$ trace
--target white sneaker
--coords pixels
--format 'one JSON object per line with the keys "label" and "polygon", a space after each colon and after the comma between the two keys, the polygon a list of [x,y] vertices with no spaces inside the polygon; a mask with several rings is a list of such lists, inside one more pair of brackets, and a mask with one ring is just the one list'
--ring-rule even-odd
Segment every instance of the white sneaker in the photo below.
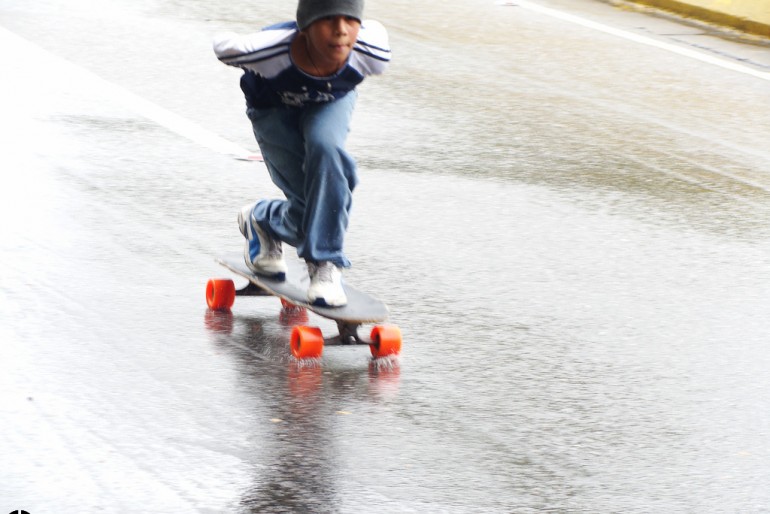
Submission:
{"label": "white sneaker", "polygon": [[311,304],[322,306],[335,307],[343,306],[347,304],[347,298],[342,285],[342,274],[340,269],[331,262],[324,262],[317,263],[308,262],[307,265],[311,282],[308,292],[308,299]]}
{"label": "white sneaker", "polygon": [[247,239],[244,251],[244,256],[246,264],[254,273],[279,278],[286,278],[287,266],[283,256],[281,241],[270,237],[257,223],[253,216],[253,209],[256,204],[251,204],[241,209],[238,215],[238,222],[241,233]]}

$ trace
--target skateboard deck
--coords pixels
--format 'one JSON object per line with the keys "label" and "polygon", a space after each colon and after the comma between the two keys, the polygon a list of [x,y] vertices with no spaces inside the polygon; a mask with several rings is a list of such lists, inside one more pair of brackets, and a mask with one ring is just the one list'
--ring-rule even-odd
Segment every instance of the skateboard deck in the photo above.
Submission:
{"label": "skateboard deck", "polygon": [[337,321],[342,321],[352,323],[374,323],[386,320],[389,314],[387,306],[381,301],[348,285],[343,283],[343,288],[347,296],[348,302],[345,306],[337,307],[318,306],[308,303],[307,292],[310,282],[306,267],[302,262],[287,258],[288,271],[285,280],[281,280],[260,275],[254,274],[246,265],[242,254],[233,254],[220,257],[216,261],[220,264],[234,273],[247,279],[253,284],[271,294],[299,307],[303,307],[321,316]]}
{"label": "skateboard deck", "polygon": [[370,339],[360,338],[357,331],[361,324],[382,322],[388,318],[389,312],[387,307],[382,301],[342,282],[348,301],[345,306],[337,307],[318,306],[308,302],[307,293],[310,282],[305,263],[295,259],[287,259],[288,270],[284,279],[258,275],[252,272],[246,265],[242,253],[224,255],[215,260],[233,273],[249,280],[249,284],[236,291],[231,280],[211,279],[207,287],[207,301],[211,309],[230,309],[236,296],[275,296],[281,299],[285,308],[304,309],[337,322],[338,336],[325,339],[321,336],[320,330],[314,327],[295,326],[292,331],[291,344],[292,352],[297,358],[320,357],[323,345],[369,344],[374,358],[400,353],[401,335],[398,327],[387,325],[373,327]]}

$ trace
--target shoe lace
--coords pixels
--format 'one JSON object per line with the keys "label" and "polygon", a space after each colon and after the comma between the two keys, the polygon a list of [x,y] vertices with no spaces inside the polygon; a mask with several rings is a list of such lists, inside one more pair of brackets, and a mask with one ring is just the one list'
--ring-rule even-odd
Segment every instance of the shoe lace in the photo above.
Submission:
{"label": "shoe lace", "polygon": [[310,264],[309,267],[311,279],[316,282],[332,282],[333,278],[332,273],[334,269],[334,265],[329,262],[323,262],[318,264]]}
{"label": "shoe lace", "polygon": [[282,250],[282,245],[281,241],[268,237],[268,247],[267,252],[270,257],[277,258],[281,258],[283,253]]}

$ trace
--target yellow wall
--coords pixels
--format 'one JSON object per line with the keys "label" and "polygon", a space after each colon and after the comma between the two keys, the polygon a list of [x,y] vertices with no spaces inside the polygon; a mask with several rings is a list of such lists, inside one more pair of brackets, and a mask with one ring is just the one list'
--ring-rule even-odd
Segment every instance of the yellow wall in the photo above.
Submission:
{"label": "yellow wall", "polygon": [[653,6],[703,20],[732,27],[747,32],[770,37],[770,0],[631,0],[638,3]]}
{"label": "yellow wall", "polygon": [[756,0],[689,0],[688,3],[714,11],[721,12],[738,17],[753,20],[770,25],[770,1]]}

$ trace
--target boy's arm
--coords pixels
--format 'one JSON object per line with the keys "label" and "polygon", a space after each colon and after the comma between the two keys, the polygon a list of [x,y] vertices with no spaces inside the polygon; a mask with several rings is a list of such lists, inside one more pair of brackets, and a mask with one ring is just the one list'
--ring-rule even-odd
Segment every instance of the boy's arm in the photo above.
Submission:
{"label": "boy's arm", "polygon": [[372,20],[364,20],[360,31],[359,36],[354,48],[358,65],[365,75],[374,75],[383,73],[391,59],[391,52],[387,32],[384,26],[379,22]]}
{"label": "boy's arm", "polygon": [[212,41],[212,44],[215,54],[219,60],[226,63],[230,60],[234,60],[238,56],[247,53],[247,47],[240,41],[240,37],[235,32],[228,32],[215,35]]}
{"label": "boy's arm", "polygon": [[275,29],[273,30],[265,30],[247,35],[241,35],[231,32],[219,34],[213,38],[213,49],[218,59],[225,64],[250,70],[259,73],[261,69],[261,64],[280,54],[288,52],[291,29]]}

